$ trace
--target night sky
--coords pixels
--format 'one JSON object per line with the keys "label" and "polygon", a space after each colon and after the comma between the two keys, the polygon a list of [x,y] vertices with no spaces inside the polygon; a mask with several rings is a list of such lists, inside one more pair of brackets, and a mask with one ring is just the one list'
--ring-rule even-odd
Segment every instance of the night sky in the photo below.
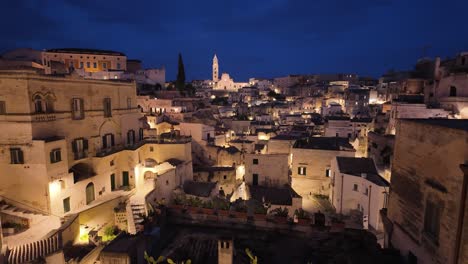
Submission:
{"label": "night sky", "polygon": [[221,72],[229,72],[236,81],[244,81],[251,77],[270,77],[299,73],[319,73],[350,72],[377,77],[389,69],[409,69],[422,55],[447,57],[468,49],[468,0],[453,1],[409,0],[394,1],[390,0],[249,0],[189,1],[165,0],[132,1],[68,0],[60,1],[38,0],[4,0],[0,9],[0,52],[19,47],[29,47],[41,49],[70,47],[108,49],[125,52],[128,57],[143,60],[145,67],[158,67],[165,64],[167,80],[175,79],[178,51],[183,54],[187,79],[211,79],[211,66],[213,54],[218,53]]}

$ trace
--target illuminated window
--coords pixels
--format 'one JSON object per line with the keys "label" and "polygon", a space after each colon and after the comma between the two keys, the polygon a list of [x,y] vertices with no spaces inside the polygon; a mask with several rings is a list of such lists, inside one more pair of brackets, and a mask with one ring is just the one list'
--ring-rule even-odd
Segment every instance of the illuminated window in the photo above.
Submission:
{"label": "illuminated window", "polygon": [[306,167],[298,167],[298,174],[301,175],[306,175]]}

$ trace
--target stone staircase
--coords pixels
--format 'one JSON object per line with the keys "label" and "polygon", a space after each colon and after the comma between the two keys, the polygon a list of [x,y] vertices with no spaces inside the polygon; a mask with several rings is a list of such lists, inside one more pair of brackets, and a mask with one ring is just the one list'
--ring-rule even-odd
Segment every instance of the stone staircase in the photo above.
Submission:
{"label": "stone staircase", "polygon": [[136,234],[137,232],[137,225],[142,223],[144,220],[142,216],[146,216],[147,214],[145,204],[141,202],[132,201],[130,200],[127,204],[126,210],[127,214],[127,217],[128,233],[132,234]]}
{"label": "stone staircase", "polygon": [[60,234],[59,233],[47,238],[33,242],[14,247],[8,250],[8,263],[13,264],[30,263],[34,261],[59,251],[62,249]]}
{"label": "stone staircase", "polygon": [[20,218],[28,221],[28,224],[31,226],[48,218],[49,216],[44,213],[44,214],[39,212],[21,208],[15,206],[8,203],[4,200],[0,200],[0,212],[11,216]]}

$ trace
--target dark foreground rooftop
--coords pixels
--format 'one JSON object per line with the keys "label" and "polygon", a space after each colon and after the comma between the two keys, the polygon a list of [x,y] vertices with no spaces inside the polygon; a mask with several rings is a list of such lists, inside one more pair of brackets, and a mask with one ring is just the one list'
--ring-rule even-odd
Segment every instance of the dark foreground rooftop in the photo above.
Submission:
{"label": "dark foreground rooftop", "polygon": [[455,129],[468,131],[468,119],[403,119],[411,122],[415,122],[428,125],[446,127],[451,129]]}

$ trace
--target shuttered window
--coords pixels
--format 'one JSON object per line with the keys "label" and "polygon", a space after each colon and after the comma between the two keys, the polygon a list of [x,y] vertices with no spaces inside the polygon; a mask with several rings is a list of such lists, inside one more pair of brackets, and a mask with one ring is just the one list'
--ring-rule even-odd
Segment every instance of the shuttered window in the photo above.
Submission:
{"label": "shuttered window", "polygon": [[81,98],[73,98],[71,107],[72,109],[72,119],[77,120],[84,119],[84,100]]}
{"label": "shuttered window", "polygon": [[111,117],[112,115],[111,98],[104,98],[103,102],[104,116],[105,117]]}
{"label": "shuttered window", "polygon": [[23,151],[19,148],[10,148],[11,165],[12,164],[24,164],[24,162]]}

